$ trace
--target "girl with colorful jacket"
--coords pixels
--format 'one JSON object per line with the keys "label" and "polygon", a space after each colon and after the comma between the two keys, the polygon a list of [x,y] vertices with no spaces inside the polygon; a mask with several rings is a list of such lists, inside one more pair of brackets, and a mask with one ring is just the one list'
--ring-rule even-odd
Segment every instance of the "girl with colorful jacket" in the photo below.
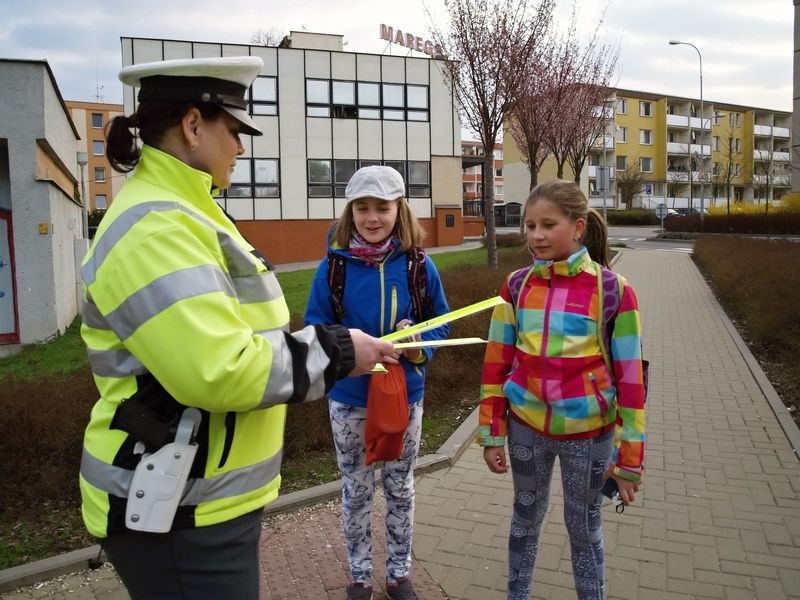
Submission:
{"label": "girl with colorful jacket", "polygon": [[[536,186],[525,202],[524,217],[528,247],[534,258],[532,267],[508,275],[500,294],[507,302],[497,307],[492,316],[482,374],[478,441],[484,448],[484,459],[491,472],[504,473],[510,468],[504,447],[507,441],[514,488],[514,500],[509,542],[508,600],[529,599],[541,528],[546,512],[555,457],[559,458],[563,486],[565,522],[569,534],[574,580],[579,600],[602,600],[604,591],[604,564],[601,509],[604,480],[614,478],[623,504],[632,503],[641,481],[644,456],[644,386],[641,353],[640,324],[636,295],[628,282],[618,275],[622,295],[610,338],[612,372],[607,368],[600,345],[602,322],[598,269],[607,263],[607,227],[601,216],[591,208],[577,184],[554,179]],[[616,428],[619,446],[614,449]]]}
{"label": "girl with colorful jacket", "polygon": [[[330,272],[334,263],[326,258],[321,262],[313,281],[305,316],[306,323],[341,323],[348,327],[356,327],[375,336],[382,336],[415,323],[409,272],[409,253],[420,245],[424,232],[405,197],[405,182],[397,170],[387,166],[368,166],[357,170],[346,187],[347,206],[329,234],[328,249],[335,261],[344,261],[345,277],[340,316],[333,301]],[[375,490],[375,468],[367,454],[368,411],[374,411],[373,404],[367,402],[371,377],[388,377],[380,374],[338,381],[328,394],[330,418],[339,469],[342,474],[342,520],[352,581],[346,594],[349,600],[371,599],[372,595],[372,555],[371,512]],[[411,600],[417,597],[409,578],[414,508],[414,466],[420,443],[426,365],[432,357],[433,347],[402,350],[397,353],[406,381],[408,408],[408,424],[402,434],[402,449],[397,460],[384,460],[381,476],[386,503],[385,519],[387,534],[386,592],[389,598]],[[433,261],[423,254],[428,312],[422,320],[449,312],[441,281]],[[420,334],[423,340],[437,340],[447,337],[449,325]]]}

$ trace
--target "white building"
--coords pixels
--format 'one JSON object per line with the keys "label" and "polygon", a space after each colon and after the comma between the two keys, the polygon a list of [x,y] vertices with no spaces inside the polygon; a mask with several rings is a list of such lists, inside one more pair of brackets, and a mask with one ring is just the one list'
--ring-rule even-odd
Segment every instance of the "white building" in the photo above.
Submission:
{"label": "white building", "polygon": [[[454,99],[443,75],[444,63],[429,57],[393,56],[345,52],[341,35],[291,32],[278,47],[239,45],[209,42],[122,38],[122,66],[178,58],[254,55],[262,58],[265,66],[250,90],[250,111],[264,135],[242,138],[246,151],[235,170],[232,185],[218,200],[251,241],[276,264],[322,258],[327,230],[346,204],[343,191],[351,175],[361,166],[381,163],[396,168],[406,179],[408,200],[427,231],[426,246],[459,244],[464,237],[461,204],[461,127]],[[124,114],[134,112],[136,89],[124,89]]]}

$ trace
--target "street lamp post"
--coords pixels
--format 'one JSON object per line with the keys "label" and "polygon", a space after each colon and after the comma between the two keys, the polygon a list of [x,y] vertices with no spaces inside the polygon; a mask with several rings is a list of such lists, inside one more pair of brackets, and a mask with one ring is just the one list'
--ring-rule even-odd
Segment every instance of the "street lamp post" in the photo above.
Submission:
{"label": "street lamp post", "polygon": [[[701,178],[700,192],[701,198],[700,217],[701,230],[703,226],[704,210],[704,188],[705,166],[705,157],[703,149],[704,128],[705,130],[704,120],[703,85],[703,79],[702,56],[700,50],[692,43],[675,40],[669,40],[669,45],[685,45],[690,46],[698,53],[700,72],[700,121],[701,127],[700,144],[701,166],[700,178]],[[690,196],[693,180],[692,175],[691,150],[688,155],[690,155],[689,174]],[[691,113],[689,116],[689,125],[691,133]],[[688,143],[691,147],[691,136]]]}
{"label": "street lamp post", "polygon": [[88,198],[86,197],[85,186],[85,177],[84,170],[88,162],[88,153],[80,151],[77,154],[77,162],[80,167],[81,182],[80,180],[81,188],[82,214],[83,226],[83,235],[84,239],[89,239],[88,220]]}

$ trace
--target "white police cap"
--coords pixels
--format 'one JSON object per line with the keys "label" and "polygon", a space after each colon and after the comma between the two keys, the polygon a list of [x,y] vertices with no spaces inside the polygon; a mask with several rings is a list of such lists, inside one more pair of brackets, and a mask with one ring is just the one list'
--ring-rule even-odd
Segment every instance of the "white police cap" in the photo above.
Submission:
{"label": "white police cap", "polygon": [[212,103],[218,105],[241,124],[240,132],[251,135],[263,135],[248,113],[246,95],[248,89],[263,66],[262,58],[253,56],[179,59],[137,64],[122,68],[118,78],[125,84],[139,87],[138,99],[142,101],[149,100],[183,102]]}

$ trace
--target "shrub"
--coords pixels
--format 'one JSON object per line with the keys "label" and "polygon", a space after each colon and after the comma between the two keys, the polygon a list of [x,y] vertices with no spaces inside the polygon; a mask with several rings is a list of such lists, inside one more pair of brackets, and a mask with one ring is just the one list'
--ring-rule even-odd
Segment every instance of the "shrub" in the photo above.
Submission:
{"label": "shrub", "polygon": [[629,225],[643,226],[646,225],[655,225],[659,224],[659,220],[655,214],[655,210],[637,209],[629,210],[607,210],[607,224],[616,226]]}

